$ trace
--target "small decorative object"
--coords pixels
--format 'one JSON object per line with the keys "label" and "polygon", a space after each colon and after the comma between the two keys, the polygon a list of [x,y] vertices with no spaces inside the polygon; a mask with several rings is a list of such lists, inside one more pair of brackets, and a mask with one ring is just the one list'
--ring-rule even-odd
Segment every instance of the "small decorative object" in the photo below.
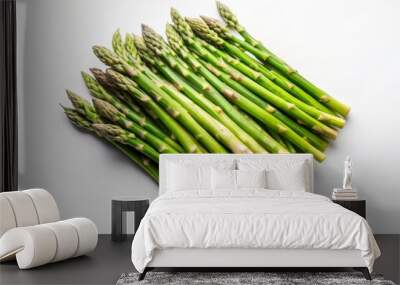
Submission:
{"label": "small decorative object", "polygon": [[344,175],[342,188],[334,188],[332,195],[332,199],[335,200],[357,200],[358,198],[358,194],[356,190],[352,188],[352,161],[350,157],[351,156],[347,156],[344,163]]}
{"label": "small decorative object", "polygon": [[344,170],[343,189],[345,190],[351,190],[352,188],[352,162],[350,156],[347,156],[345,161],[344,164]]}

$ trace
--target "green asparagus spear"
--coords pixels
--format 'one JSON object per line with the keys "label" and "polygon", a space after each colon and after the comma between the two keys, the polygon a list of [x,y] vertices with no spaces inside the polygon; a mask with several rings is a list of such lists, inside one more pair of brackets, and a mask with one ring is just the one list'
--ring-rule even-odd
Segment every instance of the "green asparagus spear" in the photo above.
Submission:
{"label": "green asparagus spear", "polygon": [[[158,183],[159,177],[157,164],[151,161],[146,157],[129,147],[106,138],[106,140],[123,153],[131,160],[138,165]],[[99,133],[94,130],[92,126],[92,123],[75,110],[71,108],[69,108],[62,106],[66,115],[71,122],[77,127],[85,130],[97,135],[101,137]]]}
{"label": "green asparagus spear", "polygon": [[141,126],[130,120],[122,113],[116,108],[108,102],[96,98],[92,100],[95,108],[101,116],[110,121],[119,125],[129,131],[133,133],[139,137],[154,148],[160,153],[178,153],[178,151],[164,142],[162,140],[143,129]]}
{"label": "green asparagus spear", "polygon": [[181,144],[186,152],[193,153],[202,153],[202,152],[195,140],[187,131],[174,120],[174,118],[165,111],[149,96],[139,89],[138,85],[133,81],[119,73],[112,70],[107,70],[107,73],[119,87],[129,93],[135,98],[143,103],[146,107],[154,112],[164,123],[170,131],[174,134],[177,139]]}
{"label": "green asparagus spear", "polygon": [[[232,120],[228,117],[222,109],[213,103],[200,93],[190,86],[180,75],[167,65],[146,47],[143,39],[136,37],[135,40],[135,44],[140,55],[145,61],[152,65],[157,67],[159,70],[169,81],[173,83],[176,88],[188,96],[195,103],[224,125],[244,143],[252,152],[261,153],[267,151],[245,132]],[[189,71],[182,66],[182,70],[189,72]]]}
{"label": "green asparagus spear", "polygon": [[[241,84],[242,84],[255,93],[286,113],[309,127],[316,132],[330,139],[335,139],[338,133],[333,129],[325,125],[309,114],[305,112],[311,109],[319,119],[325,119],[326,116],[332,116],[329,114],[324,113],[323,118],[318,115],[323,112],[308,105],[294,97],[283,89],[276,85],[268,79],[264,77],[260,77],[255,81],[225,64],[221,64],[221,62],[198,44],[196,45],[189,45],[198,51],[200,56],[202,56],[213,64],[217,64],[227,72],[232,74],[232,76],[237,76]],[[229,45],[218,36],[218,35],[208,28],[208,27],[201,19],[186,19],[197,35],[198,35],[205,39],[215,42],[220,42],[225,46]],[[267,86],[263,87],[262,83],[267,84]],[[199,50],[203,51],[201,54]],[[276,95],[277,92],[280,96]],[[261,83],[260,80],[264,80]]]}
{"label": "green asparagus spear", "polygon": [[[272,81],[288,92],[294,95],[308,104],[326,113],[334,115],[334,112],[332,111],[312,96],[307,93],[289,80],[287,78],[272,70],[270,70],[264,65],[258,62],[256,66],[252,65],[256,70],[260,72]],[[255,47],[246,42],[244,42],[233,35],[222,23],[215,19],[209,17],[201,16],[208,26],[222,38],[232,43],[244,48],[248,51],[255,49]]]}
{"label": "green asparagus spear", "polygon": [[327,141],[322,139],[315,134],[310,131],[306,128],[297,123],[259,97],[254,94],[249,90],[236,81],[232,79],[229,75],[219,70],[210,64],[204,61],[200,60],[206,68],[232,88],[241,94],[254,103],[263,108],[274,116],[280,120],[303,137],[312,144],[322,151],[324,151],[328,145]]}
{"label": "green asparagus spear", "polygon": [[325,155],[301,137],[295,132],[269,113],[249,100],[233,90],[210,72],[192,55],[185,50],[182,39],[179,39],[177,34],[168,34],[171,47],[189,64],[198,72],[203,76],[230,101],[256,118],[264,124],[271,130],[277,132],[291,141],[301,149],[306,152],[312,153],[317,160],[321,161],[325,159]]}
{"label": "green asparagus spear", "polygon": [[131,146],[151,159],[158,164],[159,157],[159,153],[155,149],[148,145],[132,133],[129,132],[123,129],[118,126],[110,124],[93,124],[92,126],[96,132],[102,136],[122,144],[130,145]]}
{"label": "green asparagus spear", "polygon": [[170,138],[162,131],[158,127],[147,120],[146,117],[134,112],[130,109],[118,99],[111,95],[92,77],[88,74],[82,71],[82,76],[88,89],[94,97],[104,100],[110,103],[120,111],[126,115],[129,119],[137,123],[145,129],[156,136],[163,140],[179,152],[183,151],[182,147]]}
{"label": "green asparagus spear", "polygon": [[[256,57],[274,67],[282,74],[313,96],[321,102],[328,106],[333,110],[346,117],[350,110],[350,107],[340,102],[306,79],[296,70],[292,68],[281,59],[267,49],[258,41],[257,41],[239,24],[237,19],[227,6],[217,1],[217,6],[221,16],[229,26],[237,30],[244,38],[244,39],[250,43],[247,47]],[[255,47],[254,49],[248,48],[251,47]]]}
{"label": "green asparagus spear", "polygon": [[[143,35],[147,45],[156,54],[163,58],[168,65],[176,70],[183,77],[198,91],[206,95],[208,99],[218,106],[222,108],[231,119],[250,135],[260,144],[269,151],[275,153],[287,153],[287,150],[276,142],[272,137],[258,131],[253,124],[249,124],[245,118],[226,100],[227,99],[215,89],[206,81],[190,70],[185,67],[178,58],[175,53],[171,51],[169,47],[163,44],[161,37],[156,34],[152,30],[148,29],[148,32],[144,31]],[[167,32],[172,32],[172,27],[168,25]]]}
{"label": "green asparagus spear", "polygon": [[95,54],[106,64],[113,67],[117,65],[117,69],[122,67],[123,70],[129,77],[134,79],[137,83],[166,109],[170,114],[190,131],[203,146],[211,152],[220,153],[225,153],[226,151],[224,147],[220,144],[199,124],[193,118],[187,111],[187,110],[174,100],[163,90],[144,74],[142,68],[138,65],[134,68],[109,50],[107,48],[96,46],[94,49]]}

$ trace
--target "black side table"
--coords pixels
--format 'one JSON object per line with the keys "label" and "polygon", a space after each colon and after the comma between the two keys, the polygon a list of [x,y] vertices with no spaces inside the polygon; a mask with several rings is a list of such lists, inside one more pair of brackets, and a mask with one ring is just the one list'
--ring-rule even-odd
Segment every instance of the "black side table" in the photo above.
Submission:
{"label": "black side table", "polygon": [[338,204],[347,209],[356,213],[361,216],[361,217],[366,218],[366,200],[331,200],[335,203]]}
{"label": "black side table", "polygon": [[136,232],[142,219],[144,216],[149,206],[149,199],[138,199],[130,197],[114,197],[112,200],[112,241],[122,241],[127,238],[126,231],[126,212],[133,211],[135,216],[135,220],[134,224]]}

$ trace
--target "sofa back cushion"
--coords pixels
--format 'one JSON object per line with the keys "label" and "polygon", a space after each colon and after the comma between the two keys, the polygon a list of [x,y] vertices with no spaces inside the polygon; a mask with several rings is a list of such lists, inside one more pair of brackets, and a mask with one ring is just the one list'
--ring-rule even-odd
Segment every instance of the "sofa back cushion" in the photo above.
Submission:
{"label": "sofa back cushion", "polygon": [[7,231],[12,228],[30,226],[46,223],[53,222],[60,220],[59,210],[53,196],[47,191],[43,189],[30,189],[28,190],[20,191],[4,192],[0,193],[0,237]]}

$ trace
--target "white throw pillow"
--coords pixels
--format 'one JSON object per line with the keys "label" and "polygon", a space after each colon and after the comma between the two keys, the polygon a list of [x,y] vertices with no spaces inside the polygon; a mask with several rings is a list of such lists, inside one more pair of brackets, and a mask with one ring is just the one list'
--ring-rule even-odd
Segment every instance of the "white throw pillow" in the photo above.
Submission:
{"label": "white throw pillow", "polygon": [[212,168],[212,189],[215,191],[232,191],[239,190],[242,188],[267,188],[267,179],[266,170],[260,170],[262,171],[254,170],[249,171],[247,170],[240,170],[218,169]]}
{"label": "white throw pillow", "polygon": [[245,188],[266,188],[268,187],[267,180],[267,172],[264,168],[264,170],[236,170],[236,175],[237,187],[238,189]]}
{"label": "white throw pillow", "polygon": [[215,191],[221,190],[225,190],[232,191],[237,189],[236,174],[236,170],[228,169],[222,169],[212,168],[211,172],[212,174],[212,189]]}
{"label": "white throw pillow", "polygon": [[192,166],[188,167],[184,165],[172,163],[168,163],[168,169],[167,191],[181,191],[197,189],[206,190],[211,190],[211,167]]}
{"label": "white throw pillow", "polygon": [[300,163],[296,165],[289,167],[283,167],[280,169],[275,169],[267,171],[268,188],[274,190],[279,190],[302,191],[307,191],[308,185],[306,178],[306,169],[304,163]]}
{"label": "white throw pillow", "polygon": [[308,181],[309,173],[309,165],[307,161],[272,160],[254,159],[238,159],[237,164],[239,170],[267,170],[267,188],[274,190],[303,191],[310,191],[310,181]]}

